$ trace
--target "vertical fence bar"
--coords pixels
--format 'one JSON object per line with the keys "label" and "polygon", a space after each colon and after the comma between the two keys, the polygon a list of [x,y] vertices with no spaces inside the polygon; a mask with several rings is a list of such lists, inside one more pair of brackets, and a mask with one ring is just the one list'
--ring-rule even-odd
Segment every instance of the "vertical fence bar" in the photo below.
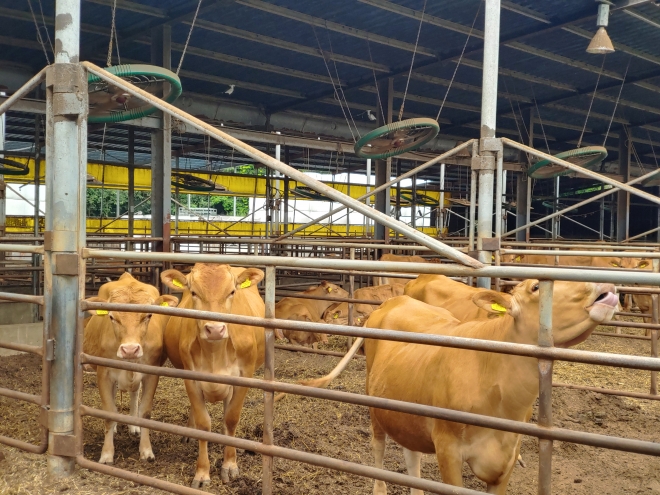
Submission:
{"label": "vertical fence bar", "polygon": [[[659,298],[657,294],[651,294],[652,302],[652,323],[658,324],[659,320]],[[658,358],[658,330],[653,329],[651,332],[651,357]],[[657,375],[657,371],[651,371],[651,377],[650,394],[654,395],[658,395]],[[660,271],[660,259],[653,259],[652,263],[653,269],[656,273]]]}
{"label": "vertical fence bar", "polygon": [[88,108],[87,73],[79,63],[80,0],[57,0],[55,7],[55,62],[48,70],[46,83],[47,91],[46,99],[47,125],[46,133],[47,183],[47,220],[44,238],[45,254],[45,305],[47,309],[46,331],[52,341],[54,350],[50,377],[50,408],[48,412],[49,444],[48,467],[49,475],[66,476],[73,474],[77,452],[74,431],[74,399],[76,331],[83,315],[79,310],[79,300],[84,291],[84,260],[81,252],[85,242],[85,206],[87,151],[87,114]]}
{"label": "vertical fence bar", "polygon": [[[276,271],[274,266],[266,266],[265,283],[265,318],[275,318]],[[272,445],[274,440],[273,433],[274,409],[274,392],[264,391],[264,416],[263,443],[267,445]],[[274,380],[274,349],[275,339],[273,329],[265,328],[265,352],[264,375],[264,380]],[[273,457],[263,455],[263,462],[262,489],[262,495],[272,495],[273,491],[272,481],[273,477]]]}
{"label": "vertical fence bar", "polygon": [[[354,306],[352,302],[348,302],[348,326],[354,326]],[[349,277],[349,298],[353,299],[354,297],[355,276],[352,273]],[[349,248],[350,256],[350,260],[355,260],[355,248]],[[347,346],[349,350],[353,343],[353,338],[348,336]]]}
{"label": "vertical fence bar", "polygon": [[[538,365],[539,369],[539,403],[538,426],[548,428],[552,428],[552,384],[553,360],[539,359]],[[552,319],[553,281],[540,281],[539,304],[540,323],[538,341],[540,347],[553,347]],[[551,495],[552,456],[553,446],[553,440],[539,439],[539,472],[538,495]]]}

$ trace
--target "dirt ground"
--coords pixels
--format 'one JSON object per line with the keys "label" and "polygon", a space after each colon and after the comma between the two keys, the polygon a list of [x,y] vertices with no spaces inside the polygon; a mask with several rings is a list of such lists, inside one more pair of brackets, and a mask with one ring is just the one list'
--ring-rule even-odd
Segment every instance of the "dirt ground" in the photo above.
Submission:
{"label": "dirt ground", "polygon": [[[288,397],[276,405],[275,441],[278,445],[371,465],[368,411],[363,407],[299,397]],[[553,492],[559,494],[660,494],[660,459],[560,442],[555,444],[553,463]],[[555,424],[566,428],[660,442],[660,402],[622,398],[556,387],[553,396]],[[45,457],[24,453],[0,444],[0,495],[42,494],[103,495],[117,494],[136,495],[157,494],[161,491],[79,469],[73,477],[63,481],[47,479]],[[115,438],[117,467],[187,485],[192,481],[197,449],[196,443],[183,444],[178,437],[156,432],[151,434],[156,461],[148,464],[139,460],[138,441],[129,437],[125,426],[121,426]],[[275,463],[275,493],[290,495],[371,494],[372,480],[278,459]],[[555,363],[555,381],[643,392],[648,392],[650,378],[647,372],[565,363]],[[224,487],[219,480],[219,470],[222,460],[222,446],[211,445],[212,483],[210,491],[217,494],[251,495],[260,493],[262,458],[250,452],[239,451],[240,477]],[[36,443],[39,435],[36,406],[0,398],[0,433]],[[277,378],[289,381],[326,374],[336,364],[337,358],[282,351],[276,351]],[[0,386],[35,393],[39,390],[40,362],[35,356],[20,355],[0,359]],[[185,425],[187,416],[187,398],[181,380],[161,378],[152,416],[156,420]],[[508,492],[512,495],[535,495],[538,465],[537,439],[525,437],[521,449],[527,468],[516,466]],[[254,389],[248,394],[238,435],[258,442],[261,438],[263,414],[262,394]],[[649,355],[650,342],[594,336],[577,348],[597,351]],[[365,362],[356,358],[331,388],[352,392],[364,393]],[[100,420],[85,418],[85,456],[98,460],[103,440],[103,425]],[[401,449],[390,443],[386,457],[386,469],[405,473]],[[85,374],[85,404],[99,406],[94,374]],[[433,456],[424,456],[422,470],[423,478],[439,480],[437,465]],[[486,488],[466,467],[464,471],[465,486],[482,491]],[[220,431],[222,405],[210,405],[214,431]],[[389,494],[406,494],[408,489],[389,485]],[[340,348],[340,340],[331,337],[330,347]],[[123,398],[123,410],[129,406],[126,394]]]}

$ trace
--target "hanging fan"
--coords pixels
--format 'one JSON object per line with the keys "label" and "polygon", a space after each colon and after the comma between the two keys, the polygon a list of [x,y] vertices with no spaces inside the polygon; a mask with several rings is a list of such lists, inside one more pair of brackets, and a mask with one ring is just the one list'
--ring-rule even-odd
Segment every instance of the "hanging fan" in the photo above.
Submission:
{"label": "hanging fan", "polygon": [[228,192],[227,188],[221,184],[217,184],[210,180],[200,178],[189,174],[179,173],[173,173],[172,176],[171,185],[187,191],[204,192],[210,192],[214,191],[223,192]]}
{"label": "hanging fan", "polygon": [[0,158],[0,175],[19,176],[29,175],[29,169],[27,164],[22,163],[12,160]]}
{"label": "hanging fan", "polygon": [[[89,114],[88,119],[89,123],[114,123],[144,117],[157,110],[152,105],[91,74],[88,78]],[[165,102],[172,103],[181,95],[182,89],[179,77],[171,71],[157,66],[138,64],[125,64],[106,68],[107,72],[123,79],[154,95],[162,95],[165,84],[169,84],[169,93],[162,98]]]}
{"label": "hanging fan", "polygon": [[362,158],[383,159],[399,155],[419,148],[436,137],[439,132],[439,123],[431,118],[413,118],[385,125],[370,132],[360,139],[354,146],[355,153]]}
{"label": "hanging fan", "polygon": [[[416,200],[414,204],[418,206],[436,207],[439,205],[439,201],[429,196],[422,194],[416,193]],[[411,204],[413,203],[413,198],[412,194],[405,193],[401,193],[400,195],[402,199]]]}
{"label": "hanging fan", "polygon": [[[589,170],[597,168],[608,155],[606,148],[599,146],[589,146],[558,153],[555,158],[561,159]],[[551,162],[547,159],[543,159],[533,164],[527,171],[527,175],[535,179],[544,179],[557,177],[573,173],[573,171],[562,166]]]}
{"label": "hanging fan", "polygon": [[660,169],[657,173],[646,179],[641,183],[642,186],[647,187],[660,186]]}

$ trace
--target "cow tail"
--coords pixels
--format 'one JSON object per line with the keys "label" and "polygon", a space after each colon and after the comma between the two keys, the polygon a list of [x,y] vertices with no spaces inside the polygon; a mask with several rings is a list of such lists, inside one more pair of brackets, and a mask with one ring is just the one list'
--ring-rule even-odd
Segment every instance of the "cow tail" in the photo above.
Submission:
{"label": "cow tail", "polygon": [[[333,370],[327,375],[320,378],[300,381],[297,384],[318,388],[325,388],[347,368],[348,364],[358,351],[363,344],[364,338],[357,338],[350,349]],[[274,401],[277,402],[287,395],[286,393],[281,393],[275,396]]]}

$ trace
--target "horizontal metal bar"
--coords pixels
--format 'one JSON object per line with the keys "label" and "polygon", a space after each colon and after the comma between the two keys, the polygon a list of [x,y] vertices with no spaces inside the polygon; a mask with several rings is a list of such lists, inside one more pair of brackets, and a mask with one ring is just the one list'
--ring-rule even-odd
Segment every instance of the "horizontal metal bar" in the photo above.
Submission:
{"label": "horizontal metal bar", "polygon": [[216,433],[154,421],[92,408],[85,406],[81,406],[81,414],[101,419],[113,421],[178,435],[205,440],[269,456],[282,458],[380,480],[387,482],[428,491],[442,495],[481,495],[481,493],[473,490],[447,485],[440,483],[384,470],[351,462],[276,446]]}
{"label": "horizontal metal bar", "polygon": [[651,318],[653,316],[650,314],[645,313],[625,312],[615,312],[614,315],[617,316],[641,317]]}
{"label": "horizontal metal bar", "polygon": [[6,436],[0,435],[0,444],[2,444],[25,451],[36,454],[41,454],[45,453],[48,448],[47,442],[37,445],[32,444],[12,438]]}
{"label": "horizontal metal bar", "polygon": [[43,254],[44,250],[43,246],[26,245],[18,244],[0,244],[0,252],[15,252],[20,253]]}
{"label": "horizontal metal bar", "polygon": [[38,296],[5,292],[0,292],[0,300],[5,300],[17,302],[24,302],[36,304],[44,306],[44,296]]}
{"label": "horizontal metal bar", "polygon": [[[301,346],[291,345],[275,344],[275,348],[277,349],[295,352],[299,352],[340,357],[344,357],[345,353],[310,348]],[[365,359],[365,356],[356,354],[353,358]]]}
{"label": "horizontal metal bar", "polygon": [[48,67],[41,69],[41,70],[8,98],[0,106],[0,115],[5,113],[18,101],[29,93],[45,79]]}
{"label": "horizontal metal bar", "polygon": [[345,298],[341,298],[318,296],[309,295],[293,292],[295,293],[283,296],[294,298],[315,300],[352,303],[355,304],[361,304],[379,306],[384,302],[382,301],[368,300]]}
{"label": "horizontal metal bar", "polygon": [[0,348],[2,348],[21,352],[25,352],[35,354],[43,357],[43,348],[40,346],[36,346],[11,342],[0,341]]}
{"label": "horizontal metal bar", "polygon": [[442,335],[417,333],[330,324],[325,324],[291,320],[273,319],[217,313],[152,305],[93,303],[81,301],[81,310],[101,310],[150,313],[225,322],[270,328],[276,328],[385,340],[440,346],[531,357],[637,369],[660,371],[660,360],[653,358],[548,347],[484,340]]}
{"label": "horizontal metal bar", "polygon": [[526,267],[510,266],[488,266],[478,269],[452,264],[389,262],[316,258],[303,258],[264,256],[226,255],[167,253],[144,253],[90,249],[86,248],[82,250],[84,258],[95,258],[141,260],[150,260],[191,263],[223,263],[244,266],[269,266],[297,268],[313,268],[402,272],[411,273],[439,274],[448,276],[505,278],[583,281],[620,284],[660,285],[660,275],[652,272],[636,271],[618,271],[574,270],[563,268]]}
{"label": "horizontal metal bar", "polygon": [[[419,404],[326,389],[322,389],[287,383],[191,371],[157,367],[122,361],[95,357],[83,353],[82,362],[149,374],[247,387],[260,389],[271,392],[280,392],[336,401],[369,407],[394,411],[521,434],[540,438],[563,441],[649,455],[660,455],[660,443],[627,439],[557,428],[542,428],[534,424]],[[185,433],[186,436],[211,440],[213,433],[192,430],[195,435]],[[158,430],[163,423],[149,421],[157,426],[144,425],[149,428]],[[148,421],[130,417],[130,421]],[[141,424],[121,420],[126,423],[141,426]],[[82,406],[83,410],[88,410],[87,406]],[[278,454],[273,454],[279,457],[285,457]],[[88,414],[82,410],[81,414]]]}
{"label": "horizontal metal bar", "polygon": [[638,335],[623,334],[619,334],[608,332],[593,332],[592,335],[597,336],[602,336],[606,337],[619,338],[637,340],[651,340],[651,337],[642,336]]}
{"label": "horizontal metal bar", "polygon": [[660,330],[660,324],[647,323],[643,322],[635,322],[617,321],[613,321],[609,323],[608,322],[608,326],[630,328],[647,329],[656,330]]}
{"label": "horizontal metal bar", "polygon": [[4,388],[0,388],[0,396],[2,396],[38,405],[42,405],[42,397],[40,396],[29,394],[22,392]]}
{"label": "horizontal metal bar", "polygon": [[620,286],[616,286],[617,292],[623,293],[636,294],[660,294],[660,288],[646,287],[638,287]]}
{"label": "horizontal metal bar", "polygon": [[590,391],[603,394],[651,400],[660,400],[660,396],[656,395],[618,390],[576,385],[555,382],[552,387],[559,387],[579,390]]}
{"label": "horizontal metal bar", "polygon": [[617,251],[606,252],[604,251],[584,251],[538,250],[508,249],[500,249],[501,254],[512,254],[539,255],[564,256],[604,257],[608,257],[651,258],[651,259],[660,258],[660,252],[639,252]]}

